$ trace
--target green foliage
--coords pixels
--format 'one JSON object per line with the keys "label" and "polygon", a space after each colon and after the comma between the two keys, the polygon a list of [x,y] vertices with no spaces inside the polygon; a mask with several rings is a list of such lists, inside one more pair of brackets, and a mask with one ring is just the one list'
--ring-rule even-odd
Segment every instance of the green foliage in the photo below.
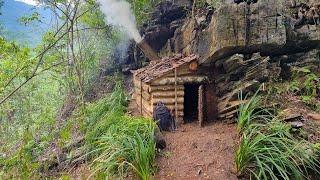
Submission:
{"label": "green foliage", "polygon": [[203,8],[207,6],[208,5],[206,0],[202,0],[194,2],[195,4],[196,2],[195,7],[198,8]]}
{"label": "green foliage", "polygon": [[319,158],[320,158],[320,143],[315,143],[314,146],[316,152]]}
{"label": "green foliage", "polygon": [[143,24],[144,23],[148,22],[149,19],[152,11],[157,3],[161,1],[159,0],[129,0],[129,1],[132,5],[133,11],[136,18],[136,19],[138,26]]}
{"label": "green foliage", "polygon": [[241,132],[247,129],[251,125],[253,121],[262,120],[269,120],[267,119],[271,116],[270,114],[267,110],[263,108],[259,108],[261,104],[260,102],[260,98],[261,97],[257,96],[258,90],[257,92],[253,97],[248,100],[247,101],[247,97],[243,97],[243,96],[241,91],[238,98],[240,101],[247,102],[245,103],[240,104],[238,113],[237,126],[239,132]]}
{"label": "green foliage", "polygon": [[295,93],[300,91],[299,82],[297,80],[293,80],[293,82],[292,80],[288,87],[288,91]]}
{"label": "green foliage", "polygon": [[[311,171],[315,174],[320,175],[320,169],[318,157],[316,154],[316,148],[311,144],[305,141],[294,138],[290,132],[290,126],[278,120],[271,115],[266,117],[264,116],[260,117],[259,114],[250,113],[261,109],[258,104],[259,100],[257,96],[255,96],[243,107],[251,107],[249,108],[239,108],[239,114],[243,114],[244,116],[238,118],[249,118],[238,122],[243,129],[240,143],[237,151],[235,159],[238,175],[249,176],[248,178],[263,179],[309,179],[309,172]],[[248,123],[241,123],[243,122],[250,122]]]}
{"label": "green foliage", "polygon": [[9,101],[1,105],[0,116],[1,121],[0,130],[0,152],[4,154],[0,160],[0,171],[4,172],[3,178],[13,178],[17,179],[22,178],[27,179],[32,177],[35,178],[38,176],[38,169],[40,165],[37,158],[42,155],[44,151],[54,139],[54,135],[58,130],[54,128],[57,111],[63,100],[59,91],[60,87],[58,83],[48,74],[44,74],[43,76],[39,76],[27,85]]}
{"label": "green foliage", "polygon": [[304,88],[302,88],[302,91],[304,95],[313,96],[313,97],[317,95],[317,90],[320,89],[320,81],[319,77],[312,73],[308,73],[306,76],[306,78],[304,82],[303,83]]}
{"label": "green foliage", "polygon": [[74,124],[73,123],[75,122],[71,121],[69,121],[65,123],[64,126],[60,129],[59,134],[60,138],[59,136],[59,141],[58,143],[59,147],[63,147],[67,145],[67,144],[70,140],[72,135],[72,129]]}
{"label": "green foliage", "polygon": [[287,91],[292,93],[301,97],[301,99],[303,102],[314,110],[318,111],[319,108],[320,110],[320,106],[317,99],[318,94],[320,91],[320,81],[319,74],[314,73],[309,69],[307,67],[303,67],[301,68],[293,68],[293,78],[289,85],[288,86]]}
{"label": "green foliage", "polygon": [[[236,163],[238,172],[242,174],[246,171],[258,179],[279,179],[280,177],[284,179],[303,179],[308,177],[308,170],[311,170],[319,175],[319,163],[316,157],[313,153],[311,144],[304,141],[297,141],[291,136],[287,136],[290,132],[285,132],[286,136],[283,137],[282,131],[273,133],[267,128],[263,131],[258,129],[254,129],[248,134],[243,134],[242,140],[236,153]],[[278,121],[278,126],[283,126],[283,124]]]}
{"label": "green foliage", "polygon": [[20,23],[21,23],[25,25],[26,25],[32,22],[36,21],[40,22],[40,13],[36,12],[34,12],[30,15],[27,15],[19,18],[21,19],[19,19]]}
{"label": "green foliage", "polygon": [[124,114],[126,101],[126,97],[123,91],[121,81],[117,81],[113,92],[110,94],[101,99],[97,102],[88,106],[87,109],[87,118],[86,120],[87,132],[86,136],[87,142],[91,143],[93,142],[104,133],[106,129],[110,126],[108,117],[111,112],[111,115],[120,117]]}
{"label": "green foliage", "polygon": [[155,143],[153,138],[154,124],[151,120],[126,117],[119,117],[116,115],[109,115],[108,118],[109,127],[105,131],[102,136],[97,139],[93,144],[95,150],[94,150],[89,153],[100,154],[92,162],[96,172],[106,172],[108,176],[117,175],[115,176],[125,177],[129,171],[135,172],[140,178],[145,180],[150,179],[151,174],[154,172],[155,150]]}
{"label": "green foliage", "polygon": [[22,78],[27,76],[31,71],[29,67],[29,64],[33,62],[30,58],[30,49],[28,48],[22,48],[13,42],[9,42],[4,39],[4,38],[0,37],[0,55],[1,59],[0,64],[0,93],[3,92],[6,87],[13,77],[17,76],[17,73],[20,73]]}
{"label": "green foliage", "polygon": [[9,178],[20,178],[27,179],[30,177],[36,177],[37,175],[37,170],[39,166],[39,164],[35,161],[33,153],[37,148],[37,146],[33,139],[32,134],[27,128],[23,134],[22,143],[15,153],[9,158],[7,159],[0,159],[0,167],[3,166],[4,173],[5,172],[7,172],[4,177]]}
{"label": "green foliage", "polygon": [[[94,1],[92,0],[90,0],[80,8],[87,9],[89,9],[89,11],[82,16],[81,16],[79,20],[83,23],[90,27],[105,27],[106,25],[104,21],[104,17],[103,13],[98,9],[100,8],[94,8],[96,5]],[[108,30],[108,28],[104,28],[107,30]]]}
{"label": "green foliage", "polygon": [[[52,146],[61,150],[73,142],[74,138],[84,135],[89,159],[94,160],[91,166],[95,168],[94,176],[123,176],[129,172],[133,172],[142,179],[149,179],[154,170],[155,144],[153,137],[155,123],[149,119],[128,117],[125,113],[127,100],[120,79],[116,80],[114,92],[97,102],[87,103],[84,95],[92,89],[104,68],[113,68],[114,63],[110,61],[108,57],[116,44],[121,40],[121,34],[110,27],[105,26],[101,12],[96,9],[94,0],[90,0],[79,5],[77,13],[68,12],[80,17],[76,21],[68,22],[68,27],[64,25],[59,33],[55,31],[56,27],[45,34],[40,45],[33,49],[19,46],[15,43],[7,41],[1,37],[0,42],[0,101],[10,95],[7,100],[0,104],[0,179],[40,179],[40,170],[48,170],[47,165],[42,161],[43,157],[50,159],[52,153]],[[145,22],[156,1],[131,1],[139,23]],[[75,105],[77,115],[65,118],[59,118],[69,104]],[[35,13],[29,16],[21,17],[21,22],[27,24],[39,20],[39,14]],[[65,15],[51,5],[47,6],[57,11],[58,27],[68,20]],[[66,155],[67,159],[71,159],[73,155],[71,151]],[[67,4],[71,1],[53,1]],[[70,102],[68,101],[72,96],[75,100]],[[70,25],[73,25],[71,36]],[[68,177],[63,175],[62,180]],[[68,113],[73,114],[71,109]],[[101,65],[106,63],[106,67]]]}
{"label": "green foliage", "polygon": [[300,95],[305,96],[309,96],[314,97],[318,94],[316,94],[317,91],[320,87],[320,80],[318,76],[314,73],[310,72],[312,71],[305,67],[301,68],[294,68],[293,71],[293,81],[290,83],[289,90],[294,93]]}
{"label": "green foliage", "polygon": [[224,1],[220,0],[209,0],[209,5],[214,8],[219,8],[222,4]]}
{"label": "green foliage", "polygon": [[96,103],[92,104],[88,107],[87,117],[87,125],[86,142],[89,148],[89,152],[88,155],[94,159],[92,165],[95,170],[93,174],[97,176],[100,175],[109,177],[116,176],[125,177],[130,172],[134,172],[142,179],[150,179],[151,174],[154,172],[155,150],[154,133],[155,123],[149,119],[128,117],[124,114],[126,102],[126,97],[124,94],[121,82],[118,81],[115,86],[114,92],[107,96]]}

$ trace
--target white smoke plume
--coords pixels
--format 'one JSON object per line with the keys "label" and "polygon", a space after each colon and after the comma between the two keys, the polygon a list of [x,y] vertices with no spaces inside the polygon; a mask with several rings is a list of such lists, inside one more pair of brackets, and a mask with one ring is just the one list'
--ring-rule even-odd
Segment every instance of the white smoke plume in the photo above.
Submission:
{"label": "white smoke plume", "polygon": [[127,2],[123,0],[98,0],[98,1],[100,5],[100,9],[104,14],[106,23],[111,25],[120,27],[121,28],[127,33],[129,37],[133,39],[138,43],[142,40],[142,38],[137,28],[136,23],[135,17],[132,12],[131,5]]}

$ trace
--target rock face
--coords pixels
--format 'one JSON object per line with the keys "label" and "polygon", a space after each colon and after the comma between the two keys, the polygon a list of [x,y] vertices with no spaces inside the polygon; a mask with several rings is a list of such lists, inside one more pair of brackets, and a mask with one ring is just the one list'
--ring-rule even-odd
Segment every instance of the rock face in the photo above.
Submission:
{"label": "rock face", "polygon": [[[148,23],[144,25],[140,30],[140,33],[143,35],[144,41],[148,43],[152,49],[158,52],[162,50],[167,43],[168,40],[174,37],[175,31],[184,24],[187,20],[187,14],[191,11],[192,7],[192,0],[168,0],[162,1],[156,6],[154,11],[151,15],[151,18]],[[136,69],[141,67],[145,65],[148,60],[137,46],[135,42],[131,41],[129,49],[128,47],[127,55],[124,59],[124,63],[122,63],[122,73],[130,73],[130,70]]]}
{"label": "rock face", "polygon": [[245,59],[243,55],[239,54],[236,54],[228,58],[216,61],[214,65],[220,70],[217,77],[215,81],[216,87],[216,92],[218,99],[218,110],[220,118],[231,118],[235,113],[238,105],[244,102],[238,100],[240,90],[244,95],[250,92],[254,93],[259,87],[262,83],[267,81],[270,79],[279,77],[281,69],[277,66],[271,63],[270,57],[263,57],[258,53],[254,53],[250,59]]}
{"label": "rock face", "polygon": [[177,1],[162,1],[156,6],[155,10],[152,14],[151,19],[149,25],[143,30],[144,38],[150,45],[154,50],[159,51],[166,44],[168,39],[172,38],[176,29],[181,26],[184,22],[188,12],[191,10],[191,0],[179,0]]}
{"label": "rock face", "polygon": [[[320,65],[320,25],[315,21],[305,20],[312,9],[316,12],[320,12],[320,6],[318,1],[306,0],[300,0],[299,2],[282,0],[258,0],[257,3],[241,3],[237,4],[228,0],[220,6],[215,9],[192,6],[190,1],[186,1],[180,0],[180,6],[184,1],[189,12],[184,11],[172,3],[170,7],[164,7],[165,13],[158,13],[161,9],[154,12],[160,14],[154,17],[152,26],[147,28],[146,34],[152,47],[159,51],[162,56],[168,56],[177,53],[182,53],[186,55],[193,54],[197,54],[200,56],[199,61],[200,66],[212,66],[216,74],[214,81],[216,86],[216,93],[219,98],[219,106],[220,117],[227,117],[231,116],[230,111],[240,103],[236,101],[239,90],[246,92],[255,91],[259,85],[275,78],[280,78],[284,79],[288,78],[288,74],[291,66],[311,66],[317,69]],[[177,19],[173,18],[174,13],[178,14]],[[163,18],[168,13],[169,20]],[[166,1],[165,4],[170,6],[170,2]],[[316,13],[312,19],[318,18]]]}
{"label": "rock face", "polygon": [[215,59],[223,58],[236,53],[243,53],[248,54],[258,52],[265,56],[285,54],[300,51],[304,51],[307,49],[319,48],[320,36],[320,26],[307,24],[295,29],[294,25],[298,20],[293,18],[286,10],[291,8],[284,1],[274,0],[259,0],[258,2],[250,5],[244,3],[236,4],[232,3],[224,4],[213,13],[211,20],[206,29],[199,29],[199,25],[195,18],[189,18],[180,28],[176,30],[174,37],[167,42],[170,43],[173,53],[182,52],[187,54],[192,53],[199,53],[201,63],[210,62]]}

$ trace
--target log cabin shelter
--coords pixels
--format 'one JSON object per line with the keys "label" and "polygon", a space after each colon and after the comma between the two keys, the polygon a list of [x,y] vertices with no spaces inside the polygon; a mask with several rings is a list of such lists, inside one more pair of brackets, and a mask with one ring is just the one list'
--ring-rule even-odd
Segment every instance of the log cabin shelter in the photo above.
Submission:
{"label": "log cabin shelter", "polygon": [[204,67],[199,66],[198,61],[198,55],[192,55],[186,56],[176,55],[174,57],[168,58],[162,58],[161,60],[151,61],[149,65],[133,72],[134,90],[133,98],[135,99],[139,110],[142,115],[146,117],[153,117],[153,112],[155,107],[158,102],[164,103],[172,112],[177,122],[182,123],[198,121],[201,126],[206,121],[214,120],[217,116],[215,92],[213,84],[210,80],[212,78],[209,70]]}

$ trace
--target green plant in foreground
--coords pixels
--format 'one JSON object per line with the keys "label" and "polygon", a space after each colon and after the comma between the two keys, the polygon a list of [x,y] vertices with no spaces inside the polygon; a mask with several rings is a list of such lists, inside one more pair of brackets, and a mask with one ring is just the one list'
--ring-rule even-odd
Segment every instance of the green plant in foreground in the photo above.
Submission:
{"label": "green plant in foreground", "polygon": [[86,137],[86,141],[89,148],[89,151],[87,155],[93,159],[92,166],[94,170],[91,176],[115,177],[119,177],[123,178],[134,173],[141,179],[150,179],[150,177],[154,172],[155,151],[154,131],[156,124],[150,119],[129,117],[124,114],[125,106],[125,96],[121,84],[117,83],[114,90],[110,95],[98,102],[90,108],[88,113],[90,117],[88,120],[88,128]]}
{"label": "green plant in foreground", "polygon": [[243,97],[242,92],[240,92],[239,96],[239,100],[242,101],[246,101],[246,103],[243,103],[239,105],[238,117],[237,122],[237,127],[238,131],[242,132],[243,131],[255,120],[269,120],[267,119],[271,116],[267,109],[262,108],[258,108],[260,107],[260,97],[255,94],[251,99],[247,100],[247,97]]}
{"label": "green plant in foreground", "polygon": [[311,170],[319,174],[319,163],[314,155],[310,144],[304,141],[298,141],[291,138],[281,137],[281,133],[264,134],[259,129],[255,129],[249,134],[244,134],[240,143],[239,148],[236,153],[236,166],[239,174],[244,174],[248,173],[258,179],[280,179],[278,178],[287,179],[303,179],[308,177],[308,171]]}
{"label": "green plant in foreground", "polygon": [[296,95],[297,95],[301,96],[301,100],[307,105],[314,109],[314,110],[317,109],[317,103],[315,100],[318,94],[317,93],[320,89],[320,80],[319,75],[318,75],[314,73],[306,67],[301,67],[303,68],[294,68],[293,71],[294,72],[293,79],[290,84],[288,90]]}
{"label": "green plant in foreground", "polygon": [[261,112],[259,104],[259,98],[255,95],[244,105],[239,108],[238,130],[242,133],[241,140],[235,158],[238,175],[249,176],[250,178],[263,179],[310,179],[309,172],[320,175],[320,169],[318,157],[316,154],[316,148],[311,144],[305,141],[296,139],[290,134],[290,126],[276,119],[272,116],[262,116],[255,112]]}
{"label": "green plant in foreground", "polygon": [[125,177],[129,172],[133,171],[142,179],[149,179],[154,170],[153,165],[155,158],[155,152],[154,131],[155,124],[151,120],[143,119],[144,118],[138,119],[126,116],[120,117],[111,114],[109,121],[110,121],[110,125],[104,134],[95,141],[93,145],[96,148],[89,153],[99,155],[94,159],[92,164],[96,172],[106,172],[108,176],[116,176]]}

